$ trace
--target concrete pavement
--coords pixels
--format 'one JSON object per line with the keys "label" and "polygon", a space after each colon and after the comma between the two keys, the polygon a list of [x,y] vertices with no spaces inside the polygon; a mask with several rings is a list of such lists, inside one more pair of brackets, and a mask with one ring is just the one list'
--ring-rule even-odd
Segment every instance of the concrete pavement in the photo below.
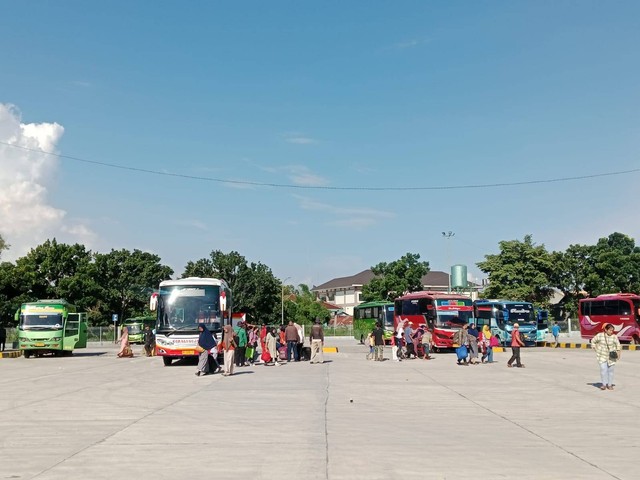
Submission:
{"label": "concrete pavement", "polygon": [[245,367],[228,379],[219,375],[196,377],[194,365],[181,362],[165,368],[160,358],[117,359],[114,346],[92,347],[68,358],[3,359],[0,363],[0,478],[39,479],[183,478],[260,479],[294,478],[317,479],[419,479],[519,478],[636,479],[637,469],[640,352],[623,352],[616,374],[616,391],[598,390],[599,373],[594,353],[589,350],[523,349],[524,369],[505,368],[509,353],[496,354],[497,364],[462,367],[455,365],[454,354],[440,354],[432,361],[375,362],[364,360],[368,349],[348,338],[334,342],[340,353],[325,354],[326,364],[293,363],[279,367]]}

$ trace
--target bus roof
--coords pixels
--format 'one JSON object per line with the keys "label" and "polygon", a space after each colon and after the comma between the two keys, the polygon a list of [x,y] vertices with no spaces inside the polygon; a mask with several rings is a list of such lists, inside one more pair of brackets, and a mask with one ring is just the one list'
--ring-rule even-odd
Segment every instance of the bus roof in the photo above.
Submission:
{"label": "bus roof", "polygon": [[191,285],[202,286],[210,285],[219,286],[228,286],[224,280],[213,278],[190,277],[186,278],[173,280],[165,280],[160,283],[160,287],[173,286],[193,286]]}
{"label": "bus roof", "polygon": [[611,293],[609,294],[602,294],[595,297],[588,298],[579,300],[581,301],[579,302],[592,301],[599,299],[608,299],[621,298],[640,299],[640,295],[632,293]]}
{"label": "bus roof", "polygon": [[397,298],[396,300],[400,300],[422,298],[447,299],[461,299],[470,300],[470,297],[460,294],[450,294],[442,292],[426,291],[419,291],[407,294]]}
{"label": "bus roof", "polygon": [[372,302],[368,302],[362,303],[354,307],[354,309],[361,308],[365,308],[381,306],[393,305],[393,302],[385,301],[370,301]]}
{"label": "bus roof", "polygon": [[69,302],[63,299],[38,299],[40,300],[29,302],[24,302],[23,305],[58,305],[67,306],[71,305]]}
{"label": "bus roof", "polygon": [[479,299],[481,300],[476,300],[474,303],[478,305],[482,304],[486,305],[489,304],[504,304],[508,305],[519,304],[532,304],[532,302],[515,300],[493,299],[489,300]]}

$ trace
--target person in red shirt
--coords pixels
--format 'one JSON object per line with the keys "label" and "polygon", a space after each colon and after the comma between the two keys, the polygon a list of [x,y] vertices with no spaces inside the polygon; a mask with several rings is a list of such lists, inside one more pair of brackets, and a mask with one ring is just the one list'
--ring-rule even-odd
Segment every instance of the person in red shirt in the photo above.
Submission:
{"label": "person in red shirt", "polygon": [[513,362],[515,361],[518,368],[523,368],[526,366],[521,363],[520,352],[520,348],[525,345],[523,340],[519,331],[519,324],[514,322],[512,333],[511,345],[512,349],[512,355],[510,359],[507,363],[507,367],[512,367]]}

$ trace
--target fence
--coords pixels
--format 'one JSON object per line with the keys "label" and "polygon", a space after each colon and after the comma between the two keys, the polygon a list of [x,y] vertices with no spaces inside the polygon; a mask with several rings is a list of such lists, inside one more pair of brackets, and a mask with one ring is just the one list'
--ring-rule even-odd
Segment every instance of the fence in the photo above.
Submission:
{"label": "fence", "polygon": [[325,336],[343,336],[347,337],[349,336],[353,337],[353,325],[343,325],[333,326],[329,325],[324,327],[323,328]]}

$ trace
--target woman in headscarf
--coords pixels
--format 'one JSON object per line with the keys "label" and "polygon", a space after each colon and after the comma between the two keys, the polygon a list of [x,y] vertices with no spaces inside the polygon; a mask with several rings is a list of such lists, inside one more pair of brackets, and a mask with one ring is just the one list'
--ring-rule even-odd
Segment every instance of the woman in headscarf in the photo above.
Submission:
{"label": "woman in headscarf", "polygon": [[198,368],[195,376],[206,375],[210,374],[209,369],[208,361],[211,349],[212,349],[216,346],[216,342],[211,333],[205,325],[201,323],[198,326],[199,333],[198,344],[197,342],[199,353]]}
{"label": "woman in headscarf", "polygon": [[224,352],[223,376],[229,376],[233,374],[234,369],[235,357],[235,353],[236,343],[234,339],[234,331],[231,325],[225,325],[223,328],[223,339],[220,348],[222,348]]}
{"label": "woman in headscarf", "polygon": [[612,324],[608,323],[604,325],[604,331],[597,334],[591,340],[591,345],[596,354],[597,360],[600,366],[601,380],[600,390],[614,390],[613,380],[615,363],[619,360],[621,351],[621,345],[615,333],[615,329]]}
{"label": "woman in headscarf", "polygon": [[484,364],[488,357],[489,364],[493,359],[493,353],[491,345],[490,346],[491,332],[489,325],[484,325],[478,340],[478,343],[481,348],[482,352],[481,362]]}
{"label": "woman in headscarf", "polygon": [[120,345],[120,349],[117,356],[121,358],[129,357],[133,357],[133,353],[130,347],[129,342],[129,337],[128,330],[127,326],[123,325],[121,331]]}
{"label": "woman in headscarf", "polygon": [[267,334],[265,342],[266,347],[268,351],[272,361],[275,362],[275,365],[281,365],[278,361],[278,355],[276,335],[277,335],[275,328],[271,328]]}

